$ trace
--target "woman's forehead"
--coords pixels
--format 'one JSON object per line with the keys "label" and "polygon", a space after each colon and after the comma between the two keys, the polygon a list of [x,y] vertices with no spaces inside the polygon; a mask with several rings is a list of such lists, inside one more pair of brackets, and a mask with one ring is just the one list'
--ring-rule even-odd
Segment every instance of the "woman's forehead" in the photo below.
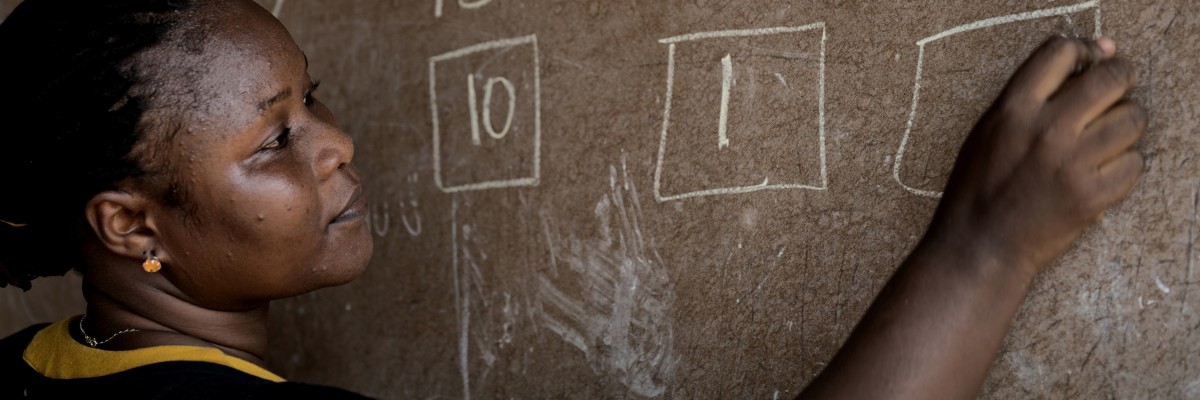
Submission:
{"label": "woman's forehead", "polygon": [[181,62],[189,67],[169,69],[168,74],[179,74],[169,79],[179,92],[193,95],[189,109],[191,124],[227,125],[219,128],[228,129],[228,125],[243,126],[259,116],[263,102],[289,91],[296,91],[307,82],[305,57],[284,27],[268,13],[252,2],[235,1],[236,7],[205,6],[202,11],[209,31],[201,52],[192,55],[172,48],[172,57],[182,57]]}

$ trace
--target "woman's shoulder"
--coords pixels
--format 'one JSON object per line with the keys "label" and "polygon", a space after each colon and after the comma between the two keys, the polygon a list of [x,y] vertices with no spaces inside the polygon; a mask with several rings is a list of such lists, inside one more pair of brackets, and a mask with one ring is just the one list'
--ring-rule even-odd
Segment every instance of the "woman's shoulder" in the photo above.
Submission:
{"label": "woman's shoulder", "polygon": [[0,340],[0,398],[6,399],[15,398],[23,398],[24,382],[29,380],[35,372],[23,361],[23,352],[35,335],[50,324],[37,324],[24,329]]}
{"label": "woman's shoulder", "polygon": [[36,374],[25,382],[22,395],[29,399],[52,399],[105,397],[109,395],[125,399],[364,399],[361,395],[335,388],[291,382],[271,382],[223,365],[205,362],[180,361],[153,364],[106,376],[63,380],[50,379]]}
{"label": "woman's shoulder", "polygon": [[55,380],[38,376],[25,390],[26,399],[90,398],[100,394],[110,394],[123,399],[361,399],[366,398],[351,392],[331,387],[290,382],[274,382],[257,377],[227,366],[207,362],[179,361],[153,364],[106,376],[65,380]]}
{"label": "woman's shoulder", "polygon": [[[23,352],[35,335],[50,324],[36,324],[13,334],[0,340],[0,377],[12,377],[24,369],[28,369],[28,365],[23,362]],[[0,394],[3,394],[3,387],[0,387]],[[5,396],[0,396],[0,398],[10,398]]]}
{"label": "woman's shoulder", "polygon": [[29,326],[26,328],[0,340],[0,356],[8,356],[14,354],[19,360],[24,350],[38,332],[51,324],[46,323]]}
{"label": "woman's shoulder", "polygon": [[[61,354],[75,348],[69,343],[55,343],[60,339],[54,330],[60,324],[42,324],[29,327],[0,341],[0,398],[54,399],[65,398],[88,398],[110,394],[126,399],[195,399],[206,398],[249,399],[301,398],[344,399],[361,399],[366,397],[336,388],[283,381],[256,373],[236,364],[216,362],[202,358],[162,359],[129,367],[97,372],[97,366],[88,364],[99,361],[109,364],[120,364],[127,361],[112,357],[124,357],[126,352],[105,352],[106,359],[92,360],[82,357]],[[54,346],[56,355],[48,355],[46,349]]]}
{"label": "woman's shoulder", "polygon": [[[0,340],[0,379],[4,379],[18,375],[16,374],[30,367],[23,361],[23,352],[35,335],[50,324],[36,324],[13,334]],[[3,394],[4,387],[0,386],[0,394]],[[0,398],[10,398],[5,396],[0,395]]]}

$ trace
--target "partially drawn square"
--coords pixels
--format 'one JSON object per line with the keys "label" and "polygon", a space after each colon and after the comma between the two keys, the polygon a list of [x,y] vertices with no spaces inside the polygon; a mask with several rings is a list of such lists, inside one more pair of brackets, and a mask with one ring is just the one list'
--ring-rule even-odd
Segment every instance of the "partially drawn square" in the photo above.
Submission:
{"label": "partially drawn square", "polygon": [[958,26],[918,41],[918,56],[911,107],[904,134],[894,159],[893,178],[905,189],[917,195],[939,197],[952,169],[957,151],[979,117],[999,94],[1007,80],[1029,54],[1048,37],[1055,34],[1073,37],[1100,37],[1101,15],[1098,1],[1090,1],[1074,5],[1040,10],[986,19]]}
{"label": "partially drawn square", "polygon": [[819,22],[803,26],[702,32],[661,39],[659,43],[668,44],[668,71],[661,136],[655,172],[654,193],[659,202],[707,196],[738,194],[767,190],[807,189],[820,191],[827,188],[825,153],[824,112],[825,24]]}
{"label": "partially drawn square", "polygon": [[432,121],[434,181],[439,189],[447,193],[528,186],[536,186],[540,179],[540,73],[536,34],[476,44],[429,58],[430,98]]}

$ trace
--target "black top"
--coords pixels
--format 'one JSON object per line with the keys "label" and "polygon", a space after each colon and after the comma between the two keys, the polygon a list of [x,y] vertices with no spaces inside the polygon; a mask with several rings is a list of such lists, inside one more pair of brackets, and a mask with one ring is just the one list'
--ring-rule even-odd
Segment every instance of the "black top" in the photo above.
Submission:
{"label": "black top", "polygon": [[366,399],[360,395],[332,387],[289,382],[275,383],[226,366],[207,362],[189,361],[162,362],[148,365],[105,376],[76,379],[50,379],[40,374],[24,361],[23,354],[33,337],[49,324],[39,324],[25,329],[0,341],[0,399],[111,399],[130,400],[153,399]]}

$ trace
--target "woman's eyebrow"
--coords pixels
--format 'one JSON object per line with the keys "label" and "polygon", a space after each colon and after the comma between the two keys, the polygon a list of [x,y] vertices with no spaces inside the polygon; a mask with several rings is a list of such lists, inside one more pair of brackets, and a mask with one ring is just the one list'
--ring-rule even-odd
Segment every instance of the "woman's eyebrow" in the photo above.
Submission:
{"label": "woman's eyebrow", "polygon": [[[290,98],[292,94],[292,88],[285,88],[273,96],[258,103],[257,109],[260,113],[265,111],[275,105]],[[306,71],[309,65],[309,61],[306,53],[301,52],[305,62]]]}
{"label": "woman's eyebrow", "polygon": [[273,106],[278,103],[291,97],[292,93],[292,89],[290,88],[285,88],[273,96],[258,103],[258,110],[260,113],[265,111]]}

